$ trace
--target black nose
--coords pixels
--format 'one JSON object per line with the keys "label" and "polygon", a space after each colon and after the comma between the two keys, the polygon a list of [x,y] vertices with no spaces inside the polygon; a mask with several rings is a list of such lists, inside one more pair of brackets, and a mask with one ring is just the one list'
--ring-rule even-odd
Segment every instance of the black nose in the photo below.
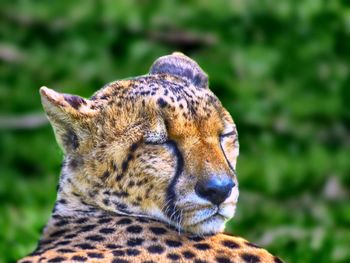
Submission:
{"label": "black nose", "polygon": [[231,193],[232,189],[235,185],[233,181],[230,177],[223,177],[225,178],[217,177],[214,176],[206,180],[200,181],[196,184],[195,188],[195,192],[201,197],[208,200],[214,204],[219,205],[227,199]]}

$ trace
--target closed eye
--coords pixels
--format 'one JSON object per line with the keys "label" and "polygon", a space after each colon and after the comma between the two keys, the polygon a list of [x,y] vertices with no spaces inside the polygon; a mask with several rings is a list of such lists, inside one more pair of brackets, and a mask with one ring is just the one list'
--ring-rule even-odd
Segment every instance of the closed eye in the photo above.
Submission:
{"label": "closed eye", "polygon": [[145,141],[145,144],[152,145],[163,145],[167,143],[169,141],[165,140],[164,142],[162,141]]}
{"label": "closed eye", "polygon": [[231,131],[220,135],[220,137],[223,137],[236,135],[236,132],[235,131]]}

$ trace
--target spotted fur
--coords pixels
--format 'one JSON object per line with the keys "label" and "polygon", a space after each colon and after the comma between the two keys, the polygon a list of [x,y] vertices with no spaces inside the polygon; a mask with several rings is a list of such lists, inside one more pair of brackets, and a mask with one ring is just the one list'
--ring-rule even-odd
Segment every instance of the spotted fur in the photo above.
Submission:
{"label": "spotted fur", "polygon": [[[235,262],[282,262],[265,250],[239,237],[222,234],[225,222],[233,216],[238,198],[238,184],[235,170],[238,153],[238,144],[236,127],[231,117],[208,87],[208,78],[196,62],[180,53],[175,53],[158,59],[152,66],[149,74],[131,79],[112,82],[98,91],[89,99],[67,94],[61,94],[44,87],[40,91],[44,108],[53,127],[57,140],[65,154],[58,190],[56,203],[51,218],[45,228],[36,251],[19,262],[64,262],[68,261],[83,262],[216,262],[220,263]],[[220,181],[228,177],[232,182],[230,190],[225,200],[216,205],[196,192],[196,185],[213,177]]]}

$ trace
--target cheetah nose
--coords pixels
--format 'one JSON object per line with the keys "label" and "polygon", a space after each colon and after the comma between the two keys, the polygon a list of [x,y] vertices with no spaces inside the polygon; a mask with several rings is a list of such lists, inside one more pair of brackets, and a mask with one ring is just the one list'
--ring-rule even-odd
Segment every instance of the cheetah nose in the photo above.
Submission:
{"label": "cheetah nose", "polygon": [[209,201],[215,205],[219,205],[222,203],[230,196],[232,189],[235,185],[235,184],[232,179],[233,178],[227,177],[228,176],[222,177],[213,176],[208,179],[201,181],[197,182],[196,186],[195,187],[195,192],[201,197],[208,200]]}

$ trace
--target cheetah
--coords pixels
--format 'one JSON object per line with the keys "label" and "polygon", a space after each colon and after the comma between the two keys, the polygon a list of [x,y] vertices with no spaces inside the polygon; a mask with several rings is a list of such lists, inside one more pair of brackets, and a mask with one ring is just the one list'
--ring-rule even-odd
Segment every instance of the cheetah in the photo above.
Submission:
{"label": "cheetah", "polygon": [[156,59],[147,75],[110,82],[88,99],[79,96],[59,93],[43,86],[40,90],[43,107],[53,128],[56,139],[65,154],[57,191],[57,199],[50,219],[44,229],[36,251],[18,262],[111,262],[115,263],[138,262],[192,262],[196,263],[213,262],[223,263],[234,262],[282,262],[279,258],[245,239],[223,233],[225,222],[234,215],[239,193],[235,167],[239,148],[236,127],[230,115],[208,87],[208,77],[196,62],[181,53],[176,52]]}

